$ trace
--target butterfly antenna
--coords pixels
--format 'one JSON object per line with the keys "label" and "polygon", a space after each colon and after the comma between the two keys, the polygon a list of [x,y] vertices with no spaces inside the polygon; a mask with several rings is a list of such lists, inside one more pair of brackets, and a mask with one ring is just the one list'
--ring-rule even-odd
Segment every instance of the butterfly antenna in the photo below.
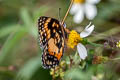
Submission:
{"label": "butterfly antenna", "polygon": [[59,8],[58,13],[59,11],[58,15],[59,21],[61,21],[61,17],[60,14],[61,8]]}
{"label": "butterfly antenna", "polygon": [[71,3],[63,19],[61,25],[63,25],[66,18],[72,6],[74,0],[71,0]]}

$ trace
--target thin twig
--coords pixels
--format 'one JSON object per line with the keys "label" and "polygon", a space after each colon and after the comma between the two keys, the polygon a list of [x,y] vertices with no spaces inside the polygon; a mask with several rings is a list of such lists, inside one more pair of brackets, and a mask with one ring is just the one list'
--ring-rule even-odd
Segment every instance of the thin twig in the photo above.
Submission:
{"label": "thin twig", "polygon": [[61,24],[62,26],[64,22],[72,6],[74,0],[71,0],[71,3],[63,19]]}

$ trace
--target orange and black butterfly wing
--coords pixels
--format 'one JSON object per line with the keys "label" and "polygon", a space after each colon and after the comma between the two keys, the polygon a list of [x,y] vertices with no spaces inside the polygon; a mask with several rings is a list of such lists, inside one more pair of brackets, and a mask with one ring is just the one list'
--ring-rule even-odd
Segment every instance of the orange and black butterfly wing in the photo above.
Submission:
{"label": "orange and black butterfly wing", "polygon": [[43,67],[46,68],[53,68],[58,65],[60,60],[63,55],[65,43],[64,39],[64,35],[61,27],[64,27],[62,26],[61,26],[59,21],[53,18],[47,17],[43,17],[45,16],[41,17],[38,19],[38,27],[39,37],[40,45],[43,50],[42,59]]}
{"label": "orange and black butterfly wing", "polygon": [[[45,46],[48,41],[46,38],[48,36],[46,32],[46,27],[48,29],[47,23],[45,27],[45,23],[48,18],[44,17],[40,17],[38,20],[38,31],[39,37],[38,37],[41,49],[44,49]],[[49,33],[48,32],[48,34],[49,34]]]}

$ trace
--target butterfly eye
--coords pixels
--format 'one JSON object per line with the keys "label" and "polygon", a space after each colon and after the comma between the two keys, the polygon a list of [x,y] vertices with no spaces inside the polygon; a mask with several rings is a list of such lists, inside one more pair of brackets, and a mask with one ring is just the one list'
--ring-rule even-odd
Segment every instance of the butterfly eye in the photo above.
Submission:
{"label": "butterfly eye", "polygon": [[66,28],[66,24],[64,22],[63,27]]}
{"label": "butterfly eye", "polygon": [[[66,28],[66,24],[64,23],[63,22],[63,27]],[[62,24],[62,22],[59,23]]]}

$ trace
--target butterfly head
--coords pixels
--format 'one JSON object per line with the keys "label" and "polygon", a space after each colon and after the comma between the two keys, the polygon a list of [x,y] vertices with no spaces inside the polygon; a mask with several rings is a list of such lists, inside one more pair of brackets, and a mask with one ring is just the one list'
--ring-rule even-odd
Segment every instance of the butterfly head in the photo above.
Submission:
{"label": "butterfly head", "polygon": [[[63,23],[63,27],[66,28],[66,23]],[[59,23],[62,25],[62,22]]]}
{"label": "butterfly head", "polygon": [[66,23],[65,24],[64,22],[63,27],[66,28]]}

